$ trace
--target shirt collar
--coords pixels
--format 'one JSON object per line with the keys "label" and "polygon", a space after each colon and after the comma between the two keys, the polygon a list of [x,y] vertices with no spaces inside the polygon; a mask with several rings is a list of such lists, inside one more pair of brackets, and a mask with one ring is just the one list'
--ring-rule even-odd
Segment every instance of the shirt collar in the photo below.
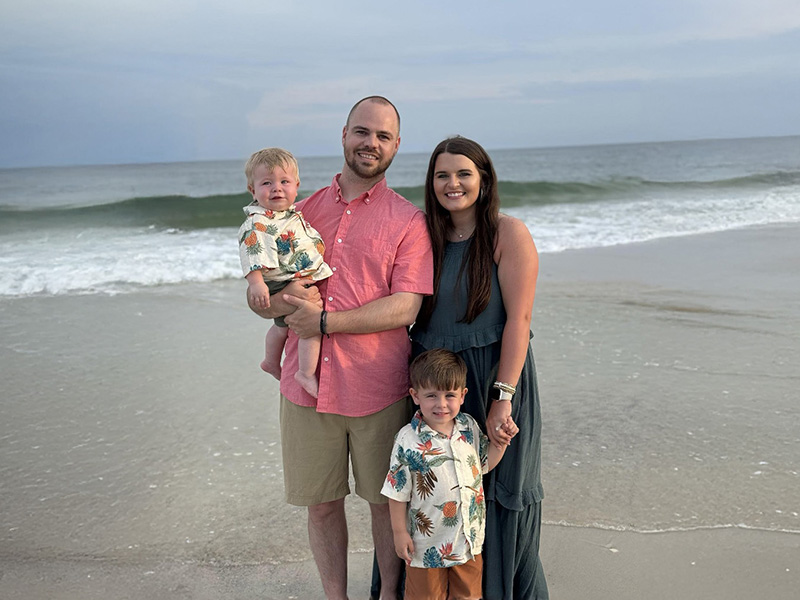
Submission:
{"label": "shirt collar", "polygon": [[287,209],[283,211],[275,211],[269,210],[261,206],[255,200],[250,204],[242,208],[246,215],[259,214],[271,219],[282,219],[296,212],[295,204],[293,204]]}
{"label": "shirt collar", "polygon": [[455,416],[455,424],[452,435],[448,437],[438,432],[424,422],[421,412],[418,408],[412,419],[411,424],[417,434],[423,442],[435,437],[443,439],[461,439],[465,437],[465,433],[470,434],[469,424],[466,417],[462,412]]}
{"label": "shirt collar", "polygon": [[[363,194],[353,199],[350,203],[362,200],[367,204],[378,199],[381,193],[389,188],[385,177],[384,177]],[[341,172],[333,178],[332,185],[336,202],[348,203],[343,198],[339,183],[339,179],[341,176]]]}

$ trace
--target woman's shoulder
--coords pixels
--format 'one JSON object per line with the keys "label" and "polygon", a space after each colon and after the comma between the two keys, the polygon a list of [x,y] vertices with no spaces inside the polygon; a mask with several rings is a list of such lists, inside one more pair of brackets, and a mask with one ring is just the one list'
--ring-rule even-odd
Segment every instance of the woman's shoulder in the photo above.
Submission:
{"label": "woman's shoulder", "polygon": [[499,213],[498,218],[498,231],[502,233],[521,234],[527,234],[530,238],[530,232],[524,222],[520,219],[504,213]]}
{"label": "woman's shoulder", "polygon": [[523,221],[517,218],[506,214],[500,213],[498,221],[497,247],[497,251],[501,253],[505,247],[518,251],[521,249],[527,249],[536,252],[532,236],[528,227]]}

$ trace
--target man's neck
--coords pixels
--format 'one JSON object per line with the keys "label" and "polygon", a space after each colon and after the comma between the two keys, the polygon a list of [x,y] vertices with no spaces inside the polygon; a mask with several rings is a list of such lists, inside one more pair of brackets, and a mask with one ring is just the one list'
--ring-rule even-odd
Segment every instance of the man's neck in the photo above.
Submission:
{"label": "man's neck", "polygon": [[385,177],[385,172],[373,178],[365,179],[355,174],[345,164],[339,179],[339,185],[343,200],[349,202],[367,192],[377,183]]}

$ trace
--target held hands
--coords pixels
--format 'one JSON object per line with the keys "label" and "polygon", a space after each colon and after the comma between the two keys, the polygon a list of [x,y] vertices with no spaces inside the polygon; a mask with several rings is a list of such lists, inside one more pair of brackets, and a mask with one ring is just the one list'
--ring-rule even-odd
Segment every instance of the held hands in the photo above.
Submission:
{"label": "held hands", "polygon": [[511,416],[509,416],[506,420],[501,426],[499,431],[504,433],[509,436],[509,444],[511,438],[515,437],[519,433],[519,429]]}
{"label": "held hands", "polygon": [[495,401],[490,408],[486,421],[487,435],[491,443],[499,449],[510,444],[511,439],[519,432],[519,429],[511,416],[511,402],[507,401]]}
{"label": "held hands", "polygon": [[406,531],[393,534],[396,555],[408,565],[410,565],[414,551],[414,546],[411,535]]}

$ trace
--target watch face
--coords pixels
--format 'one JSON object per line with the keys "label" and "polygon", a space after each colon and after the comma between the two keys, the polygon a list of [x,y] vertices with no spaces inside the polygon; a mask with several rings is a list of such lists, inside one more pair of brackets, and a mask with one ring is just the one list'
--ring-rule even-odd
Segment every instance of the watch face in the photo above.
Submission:
{"label": "watch face", "polygon": [[500,390],[496,388],[492,388],[490,391],[490,398],[493,400],[499,400],[500,396]]}

